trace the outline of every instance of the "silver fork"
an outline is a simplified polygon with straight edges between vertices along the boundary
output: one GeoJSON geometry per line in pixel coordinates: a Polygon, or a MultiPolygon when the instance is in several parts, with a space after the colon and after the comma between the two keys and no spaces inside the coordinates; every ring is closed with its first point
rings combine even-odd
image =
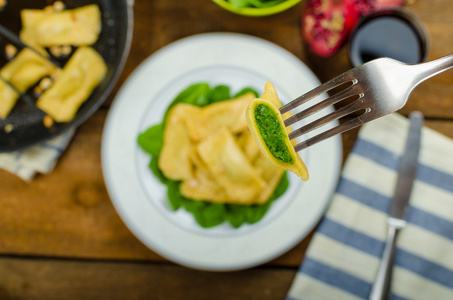
{"type": "Polygon", "coordinates": [[[297,98],[280,108],[282,114],[292,110],[312,99],[337,88],[342,90],[333,95],[293,115],[285,120],[285,125],[289,126],[343,100],[348,100],[347,104],[306,124],[290,133],[290,139],[295,139],[331,122],[347,116],[352,118],[337,126],[329,128],[299,143],[294,147],[296,151],[300,151],[327,138],[331,137],[398,110],[404,106],[414,88],[423,81],[449,69],[453,67],[453,54],[446,56],[433,61],[410,65],[388,58],[379,58],[352,69],[327,82],[297,98]]]}

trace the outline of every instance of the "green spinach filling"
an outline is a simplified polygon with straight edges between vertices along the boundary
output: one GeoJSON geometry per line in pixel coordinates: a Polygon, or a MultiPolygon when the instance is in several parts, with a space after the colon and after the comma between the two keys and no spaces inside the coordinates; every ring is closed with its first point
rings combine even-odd
{"type": "Polygon", "coordinates": [[[284,163],[293,164],[293,159],[290,152],[285,143],[285,135],[284,131],[285,129],[281,127],[280,123],[276,114],[269,106],[262,104],[258,104],[255,108],[255,115],[256,123],[265,143],[269,150],[276,159],[284,163]]]}

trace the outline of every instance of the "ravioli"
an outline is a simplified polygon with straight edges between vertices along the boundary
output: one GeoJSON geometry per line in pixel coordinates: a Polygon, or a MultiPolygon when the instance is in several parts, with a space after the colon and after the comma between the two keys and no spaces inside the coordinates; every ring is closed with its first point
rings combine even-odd
{"type": "Polygon", "coordinates": [[[247,130],[240,135],[238,136],[237,141],[238,145],[242,150],[247,157],[248,157],[249,161],[253,162],[260,154],[260,150],[253,136],[250,132],[251,131],[247,130]]]}
{"type": "Polygon", "coordinates": [[[163,147],[158,160],[158,166],[166,177],[175,180],[187,180],[193,177],[190,156],[193,146],[190,140],[188,130],[185,124],[185,116],[197,107],[191,105],[181,104],[182,105],[177,105],[170,110],[165,127],[165,133],[163,141],[163,147]]]}
{"type": "Polygon", "coordinates": [[[32,9],[25,9],[21,10],[22,29],[20,32],[20,37],[23,42],[32,46],[36,46],[49,47],[61,45],[86,46],[93,45],[98,39],[101,29],[101,12],[97,5],[93,4],[77,8],[54,12],[48,12],[44,10],[32,9]]]}
{"type": "MultiPolygon", "coordinates": [[[[246,115],[249,128],[264,155],[275,165],[279,167],[293,172],[304,180],[308,180],[309,177],[307,168],[297,152],[294,149],[295,141],[290,141],[288,136],[291,131],[290,127],[284,125],[283,117],[279,110],[281,104],[276,91],[271,82],[267,82],[265,86],[265,90],[261,98],[254,99],[248,107],[246,115]]],[[[289,116],[285,114],[285,119],[289,116]]]]}
{"type": "Polygon", "coordinates": [[[259,155],[253,164],[254,168],[258,170],[262,179],[265,181],[265,188],[262,189],[258,197],[258,202],[263,203],[271,196],[279,183],[281,179],[284,174],[284,169],[275,167],[264,155],[259,155]]]}
{"type": "Polygon", "coordinates": [[[45,112],[58,122],[68,122],[72,120],[80,106],[82,105],[106,75],[107,67],[103,59],[100,54],[90,47],[79,47],[70,59],[63,69],[60,75],[51,87],[43,93],[36,103],[37,107],[45,112]]]}
{"type": "MultiPolygon", "coordinates": [[[[32,50],[27,48],[25,48],[19,52],[16,57],[5,65],[0,71],[0,76],[2,79],[7,81],[20,92],[24,92],[34,85],[43,77],[51,74],[58,68],[46,59],[32,50]]],[[[0,92],[1,96],[0,101],[0,118],[6,118],[14,106],[19,96],[19,94],[6,84],[3,81],[0,87],[0,92]]]]}
{"type": "Polygon", "coordinates": [[[260,203],[264,203],[272,194],[279,183],[284,173],[284,170],[275,166],[261,153],[260,149],[253,136],[249,130],[247,130],[238,137],[237,142],[239,146],[257,171],[265,182],[265,187],[260,192],[257,202],[260,203]]]}
{"type": "Polygon", "coordinates": [[[231,199],[237,200],[237,203],[248,204],[254,199],[265,186],[264,180],[260,177],[258,172],[253,167],[245,155],[240,149],[230,131],[229,132],[224,126],[197,146],[197,150],[201,158],[206,164],[211,172],[216,178],[219,184],[224,188],[231,199]]]}
{"type": "Polygon", "coordinates": [[[217,181],[215,177],[210,172],[206,164],[203,162],[195,148],[192,148],[189,158],[193,165],[193,177],[188,180],[182,181],[180,188],[182,194],[186,197],[191,199],[202,200],[218,203],[226,203],[231,202],[231,198],[228,195],[225,190],[217,181]]]}
{"type": "Polygon", "coordinates": [[[249,93],[235,99],[220,102],[200,108],[187,117],[187,125],[192,139],[199,141],[204,139],[222,127],[226,127],[233,133],[238,133],[248,129],[247,122],[245,118],[245,110],[254,97],[253,93],[249,93]]]}

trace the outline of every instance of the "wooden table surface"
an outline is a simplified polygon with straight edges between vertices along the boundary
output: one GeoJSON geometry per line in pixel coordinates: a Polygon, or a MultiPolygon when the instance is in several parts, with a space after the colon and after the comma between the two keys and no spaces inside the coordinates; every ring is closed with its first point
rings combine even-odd
{"type": "MultiPolygon", "coordinates": [[[[103,126],[115,94],[131,72],[147,57],[175,40],[195,34],[209,32],[236,32],[254,35],[273,42],[288,50],[308,65],[323,82],[350,68],[346,47],[330,58],[320,58],[308,52],[301,39],[300,18],[304,3],[277,15],[258,18],[250,18],[233,14],[222,9],[209,0],[136,0],[134,8],[134,36],[128,61],[116,87],[104,105],[80,127],[52,173],[38,176],[30,184],[0,169],[0,299],[284,299],[303,257],[311,235],[285,254],[264,265],[243,271],[217,273],[194,270],[179,266],[165,259],[143,245],[126,227],[115,210],[107,193],[102,173],[100,151],[103,126]]],[[[413,93],[408,103],[400,112],[405,115],[415,110],[424,112],[427,126],[453,138],[453,72],[446,72],[421,84],[413,93]]],[[[416,0],[406,8],[415,13],[426,25],[430,38],[429,60],[453,53],[453,6],[451,0],[416,0]]],[[[356,130],[343,135],[344,158],[348,155],[357,134],[356,130]]]]}

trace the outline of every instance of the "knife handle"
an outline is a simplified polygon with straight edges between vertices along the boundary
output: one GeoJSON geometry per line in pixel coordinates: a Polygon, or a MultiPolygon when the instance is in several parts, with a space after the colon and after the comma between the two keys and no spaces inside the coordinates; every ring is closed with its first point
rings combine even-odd
{"type": "Polygon", "coordinates": [[[385,247],[380,266],[378,270],[377,276],[375,281],[372,287],[371,292],[369,298],[371,300],[382,300],[390,298],[390,287],[392,275],[393,266],[395,250],[396,249],[395,245],[397,234],[399,231],[399,226],[393,226],[389,223],[387,237],[385,247]]]}

